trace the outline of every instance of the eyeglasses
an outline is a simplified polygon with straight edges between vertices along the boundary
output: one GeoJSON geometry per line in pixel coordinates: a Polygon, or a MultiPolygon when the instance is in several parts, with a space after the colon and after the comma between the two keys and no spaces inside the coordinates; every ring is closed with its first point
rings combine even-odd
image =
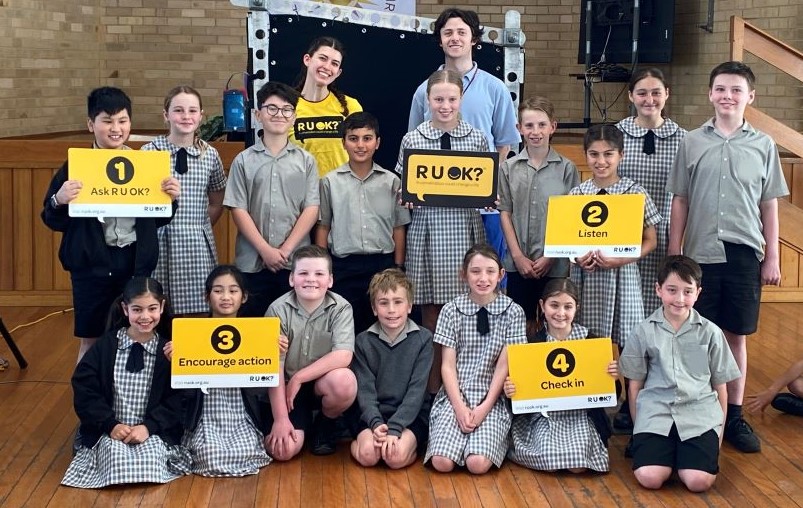
{"type": "Polygon", "coordinates": [[[273,117],[278,115],[281,111],[282,118],[288,118],[292,117],[295,113],[295,109],[293,106],[289,106],[279,107],[273,104],[268,104],[260,107],[260,109],[266,110],[269,115],[273,117]]]}

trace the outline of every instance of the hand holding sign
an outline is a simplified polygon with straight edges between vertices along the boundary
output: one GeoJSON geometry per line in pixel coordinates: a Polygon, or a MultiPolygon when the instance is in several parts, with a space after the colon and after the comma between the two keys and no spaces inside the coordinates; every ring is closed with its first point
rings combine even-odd
{"type": "Polygon", "coordinates": [[[161,190],[170,196],[171,200],[174,201],[179,197],[180,193],[180,183],[178,179],[172,176],[161,181],[161,190]]]}
{"type": "Polygon", "coordinates": [[[66,180],[59,189],[56,194],[56,199],[59,205],[66,205],[73,201],[80,193],[83,187],[82,181],[77,180],[66,180]]]}
{"type": "Polygon", "coordinates": [[[402,202],[409,205],[422,206],[434,206],[468,208],[491,208],[496,207],[498,152],[469,152],[461,151],[405,149],[403,153],[402,202]]]}

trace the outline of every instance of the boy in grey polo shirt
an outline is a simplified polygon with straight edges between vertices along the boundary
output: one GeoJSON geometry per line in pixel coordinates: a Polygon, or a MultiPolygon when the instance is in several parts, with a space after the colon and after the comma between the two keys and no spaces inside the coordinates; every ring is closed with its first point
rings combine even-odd
{"type": "Polygon", "coordinates": [[[629,379],[628,399],[634,424],[632,446],[634,475],[640,484],[649,489],[659,489],[675,469],[686,487],[693,492],[703,492],[712,486],[716,478],[727,397],[726,383],[741,375],[721,330],[714,324],[697,313],[693,307],[700,293],[701,270],[698,264],[686,256],[667,256],[659,268],[656,289],[662,305],[634,330],[626,342],[620,361],[621,373],[629,379]]]}
{"type": "Polygon", "coordinates": [[[354,329],[351,305],[343,298],[329,290],[332,286],[331,257],[319,246],[309,245],[297,249],[293,255],[289,282],[293,289],[273,302],[267,310],[266,316],[279,317],[281,324],[281,334],[288,347],[283,355],[279,386],[269,392],[271,411],[267,418],[269,433],[265,440],[267,452],[276,460],[288,460],[301,451],[307,432],[314,431],[312,454],[327,455],[335,452],[334,420],[343,414],[355,401],[357,389],[356,379],[349,367],[354,353],[354,329]],[[313,429],[313,413],[318,410],[313,429]]]}
{"type": "Polygon", "coordinates": [[[256,117],[262,125],[262,134],[257,143],[238,154],[232,163],[223,204],[230,209],[237,231],[235,247],[235,263],[245,276],[249,297],[243,304],[240,315],[244,317],[262,317],[270,303],[289,290],[287,266],[292,253],[296,248],[310,243],[309,232],[317,220],[319,204],[319,183],[317,166],[314,156],[288,141],[288,132],[295,119],[295,109],[299,96],[298,92],[283,83],[267,82],[257,93],[256,117]]]}
{"type": "Polygon", "coordinates": [[[367,329],[374,321],[368,294],[368,286],[373,275],[392,266],[402,267],[405,257],[406,225],[411,222],[409,210],[398,204],[400,180],[396,174],[381,167],[372,160],[380,142],[379,126],[376,118],[368,112],[359,112],[348,116],[341,124],[341,133],[349,161],[325,175],[320,184],[320,217],[315,235],[315,245],[329,249],[333,259],[334,284],[333,290],[351,303],[354,311],[355,332],[359,333],[367,329]]]}
{"type": "Polygon", "coordinates": [[[778,285],[780,281],[777,198],[788,194],[776,145],[770,137],[756,130],[744,120],[744,110],[755,98],[755,76],[748,66],[740,62],[725,62],[711,70],[709,97],[716,115],[701,127],[690,132],[681,143],[667,183],[667,191],[673,194],[668,249],[670,255],[683,253],[701,264],[706,288],[696,305],[698,312],[721,327],[743,376],[728,385],[728,401],[725,439],[742,452],[760,452],[760,441],[742,417],[747,361],[746,337],[756,331],[762,284],[778,285]]]}
{"type": "Polygon", "coordinates": [[[535,96],[520,102],[518,128],[525,143],[525,149],[515,156],[500,163],[499,188],[499,208],[502,228],[508,248],[503,261],[506,274],[508,278],[507,295],[524,309],[527,320],[527,336],[532,338],[537,332],[537,316],[538,302],[546,285],[552,278],[567,277],[569,272],[569,259],[543,258],[548,201],[552,195],[565,195],[580,184],[580,177],[574,164],[554,150],[550,145],[557,123],[553,104],[547,98],[535,96]]]}

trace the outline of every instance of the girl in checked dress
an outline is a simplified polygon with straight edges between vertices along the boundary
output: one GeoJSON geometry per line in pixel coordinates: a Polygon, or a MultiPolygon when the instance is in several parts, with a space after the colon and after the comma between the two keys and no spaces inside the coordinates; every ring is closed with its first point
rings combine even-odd
{"type": "Polygon", "coordinates": [[[108,330],[80,361],[72,377],[75,411],[80,421],[80,446],[62,481],[63,485],[84,488],[98,488],[116,484],[135,483],[166,483],[188,473],[190,468],[185,453],[179,445],[183,429],[180,416],[180,394],[172,389],[170,383],[170,364],[161,351],[170,337],[171,315],[160,283],[152,278],[137,277],[130,280],[111,310],[108,330]]]}
{"type": "Polygon", "coordinates": [[[490,245],[480,244],[469,249],[464,258],[462,273],[469,287],[469,292],[458,297],[445,305],[438,319],[434,342],[443,346],[442,376],[443,386],[437,394],[430,414],[430,437],[425,458],[438,472],[449,472],[456,466],[466,466],[471,473],[484,474],[493,465],[500,467],[507,451],[511,416],[501,395],[508,368],[506,350],[507,344],[526,343],[524,310],[508,297],[499,293],[499,284],[505,272],[498,255],[490,245]]]}
{"type": "Polygon", "coordinates": [[[657,248],[638,262],[642,286],[642,294],[645,317],[649,315],[662,304],[654,289],[659,263],[667,255],[671,201],[671,194],[666,191],[666,182],[681,141],[687,132],[671,119],[665,117],[664,107],[669,97],[669,88],[662,72],[654,67],[635,71],[628,85],[629,97],[638,115],[622,119],[616,126],[624,135],[624,156],[619,166],[619,175],[629,178],[642,185],[655,204],[663,219],[656,226],[657,248]]]}
{"type": "MultiPolygon", "coordinates": [[[[205,393],[198,389],[187,391],[186,431],[183,442],[192,459],[191,472],[198,475],[214,477],[257,475],[260,468],[272,462],[263,445],[264,434],[260,431],[259,407],[253,390],[234,388],[210,388],[205,393]]],[[[205,282],[206,296],[211,309],[211,318],[235,318],[243,302],[247,299],[242,272],[232,265],[221,265],[212,270],[205,282]]],[[[165,346],[165,355],[172,360],[172,341],[165,346]]]]}
{"type": "MultiPolygon", "coordinates": [[[[598,251],[591,251],[575,259],[570,269],[570,277],[577,286],[581,296],[578,318],[595,337],[611,337],[613,343],[622,348],[632,329],[644,319],[640,276],[636,258],[611,257],[598,251]]],[[[623,134],[612,125],[597,125],[588,129],[584,138],[584,147],[588,166],[594,176],[570,191],[570,195],[643,194],[645,198],[641,251],[641,259],[655,249],[656,243],[655,225],[662,219],[650,197],[642,187],[631,179],[618,175],[618,168],[623,156],[623,134]]]]}
{"type": "MultiPolygon", "coordinates": [[[[574,473],[580,473],[590,469],[597,472],[607,472],[609,468],[607,441],[611,433],[607,416],[602,408],[551,411],[547,414],[537,413],[514,416],[511,432],[511,442],[507,457],[511,460],[528,468],[547,471],[568,470],[574,473]]],[[[530,342],[549,342],[588,339],[588,329],[573,322],[580,298],[577,288],[569,279],[555,278],[546,284],[539,306],[545,321],[545,327],[534,336],[530,342]]],[[[514,380],[509,377],[505,380],[504,389],[506,396],[513,397],[516,391],[514,380]]],[[[614,377],[618,376],[618,364],[613,360],[608,366],[607,372],[614,377]]]]}
{"type": "Polygon", "coordinates": [[[171,155],[171,175],[179,180],[183,191],[178,209],[172,222],[158,230],[159,255],[158,264],[152,275],[163,284],[176,315],[188,316],[193,315],[200,316],[208,314],[208,304],[203,295],[205,274],[209,273],[217,264],[216,247],[212,227],[222,215],[222,205],[226,182],[222,161],[217,150],[196,136],[203,114],[200,93],[188,86],[178,86],[169,91],[164,102],[164,118],[169,127],[169,134],[157,137],[141,149],[169,151],[171,155]]]}

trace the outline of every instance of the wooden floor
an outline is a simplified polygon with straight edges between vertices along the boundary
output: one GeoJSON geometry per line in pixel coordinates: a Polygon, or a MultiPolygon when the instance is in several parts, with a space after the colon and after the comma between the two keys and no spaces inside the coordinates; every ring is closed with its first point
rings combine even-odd
{"type": "MultiPolygon", "coordinates": [[[[72,396],[69,381],[78,345],[71,337],[72,314],[60,314],[30,327],[18,330],[12,334],[30,363],[28,370],[20,371],[12,358],[10,369],[0,373],[0,506],[7,508],[22,506],[78,507],[93,506],[279,506],[283,507],[362,506],[441,506],[480,507],[522,506],[703,507],[714,506],[803,507],[803,419],[768,410],[765,415],[748,419],[763,440],[763,452],[746,456],[725,445],[720,463],[721,471],[714,489],[705,495],[690,495],[676,480],[657,493],[639,488],[622,453],[626,438],[617,435],[611,442],[611,473],[603,475],[540,474],[509,463],[485,476],[474,477],[464,472],[443,475],[417,464],[403,471],[391,471],[384,468],[363,469],[350,460],[345,442],[334,456],[319,458],[306,453],[289,463],[268,465],[259,475],[240,479],[212,479],[188,476],[162,486],[130,486],[93,490],[60,487],[60,481],[71,458],[71,438],[77,422],[72,410],[72,396]]],[[[750,339],[748,394],[766,385],[795,359],[803,357],[803,304],[763,304],[759,332],[750,339]]],[[[0,316],[9,328],[34,320],[58,308],[0,308],[0,316]]],[[[0,356],[11,358],[4,342],[0,341],[0,356]]]]}

